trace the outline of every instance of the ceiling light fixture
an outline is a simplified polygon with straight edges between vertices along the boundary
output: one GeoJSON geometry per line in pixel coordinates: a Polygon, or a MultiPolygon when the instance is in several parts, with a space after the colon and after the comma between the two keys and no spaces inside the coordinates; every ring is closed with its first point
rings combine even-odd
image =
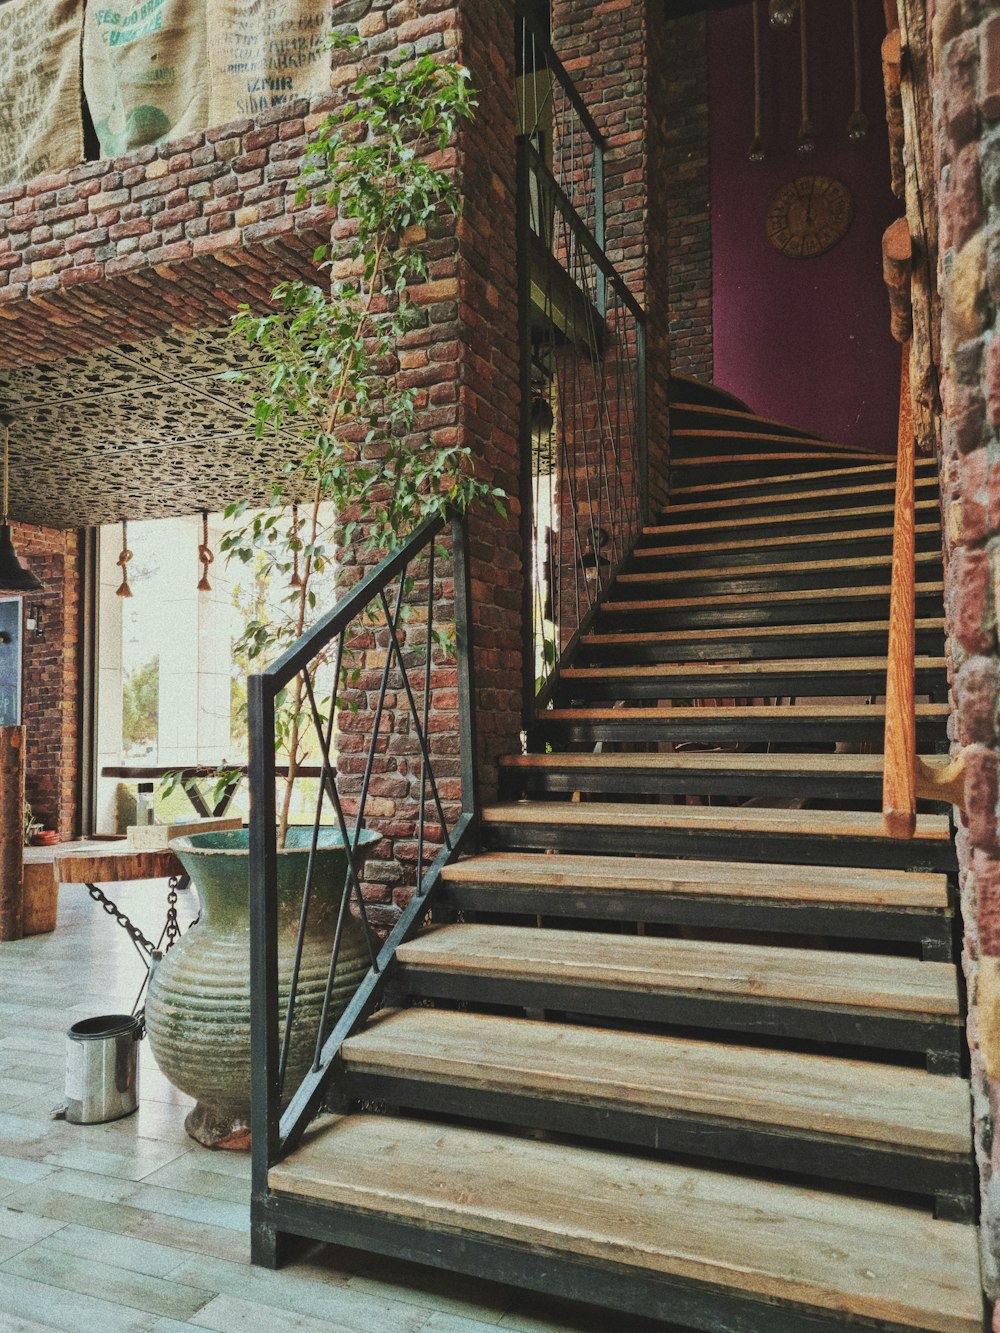
{"type": "Polygon", "coordinates": [[[2,430],[3,473],[2,520],[0,527],[0,591],[19,593],[42,590],[43,585],[39,578],[23,566],[18,558],[12,541],[8,510],[9,480],[9,433],[13,418],[5,413],[0,413],[0,426],[2,430]]]}

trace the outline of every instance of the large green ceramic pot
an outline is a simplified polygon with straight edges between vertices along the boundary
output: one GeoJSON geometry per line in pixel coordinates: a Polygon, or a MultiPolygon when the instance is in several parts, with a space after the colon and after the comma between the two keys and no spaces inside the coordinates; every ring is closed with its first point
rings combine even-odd
{"type": "MultiPolygon", "coordinates": [[[[156,1062],[169,1080],[198,1102],[185,1121],[188,1134],[206,1146],[247,1149],[250,1139],[250,957],[248,829],[196,834],[172,841],[171,846],[198,890],[201,918],[164,957],[151,980],[145,1012],[147,1031],[156,1062]]],[[[347,856],[338,830],[322,829],[315,865],[307,935],[303,951],[285,1088],[290,1096],[311,1064],[347,869],[347,856]]],[[[286,847],[278,852],[279,1011],[283,1020],[289,989],[312,828],[290,828],[286,847]]],[[[330,1028],[364,977],[370,961],[362,924],[348,911],[342,937],[328,1023],[330,1028]]],[[[361,832],[359,854],[381,838],[376,831],[361,832]]]]}

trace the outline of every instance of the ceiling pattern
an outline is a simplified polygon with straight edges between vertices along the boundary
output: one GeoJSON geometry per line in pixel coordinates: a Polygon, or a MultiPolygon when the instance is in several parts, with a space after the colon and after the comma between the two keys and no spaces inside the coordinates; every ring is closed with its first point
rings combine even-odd
{"type": "Polygon", "coordinates": [[[224,329],[172,334],[79,356],[0,371],[0,409],[11,413],[10,513],[13,519],[44,526],[73,528],[131,519],[173,517],[206,509],[215,512],[238,498],[263,503],[284,465],[302,447],[293,438],[269,436],[259,441],[248,426],[247,386],[220,378],[221,373],[251,365],[247,349],[224,329]]]}

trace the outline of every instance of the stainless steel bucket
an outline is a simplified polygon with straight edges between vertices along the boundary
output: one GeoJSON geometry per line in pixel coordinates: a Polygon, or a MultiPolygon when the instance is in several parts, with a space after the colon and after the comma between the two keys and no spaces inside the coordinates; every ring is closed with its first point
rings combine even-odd
{"type": "Polygon", "coordinates": [[[138,1105],[138,1051],[142,1030],[140,1018],[119,1014],[102,1016],[79,1021],[68,1031],[65,1095],[65,1120],[77,1124],[99,1123],[121,1118],[135,1111],[138,1105]]]}

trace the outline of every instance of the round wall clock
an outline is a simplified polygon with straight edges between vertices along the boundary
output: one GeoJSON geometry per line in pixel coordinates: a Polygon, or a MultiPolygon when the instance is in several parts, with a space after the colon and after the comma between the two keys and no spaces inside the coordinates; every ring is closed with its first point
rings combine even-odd
{"type": "Polygon", "coordinates": [[[852,221],[852,201],[847,187],[833,178],[822,175],[804,175],[792,181],[778,192],[767,213],[766,228],[768,239],[781,253],[790,258],[803,259],[814,257],[830,249],[844,237],[852,221]]]}

